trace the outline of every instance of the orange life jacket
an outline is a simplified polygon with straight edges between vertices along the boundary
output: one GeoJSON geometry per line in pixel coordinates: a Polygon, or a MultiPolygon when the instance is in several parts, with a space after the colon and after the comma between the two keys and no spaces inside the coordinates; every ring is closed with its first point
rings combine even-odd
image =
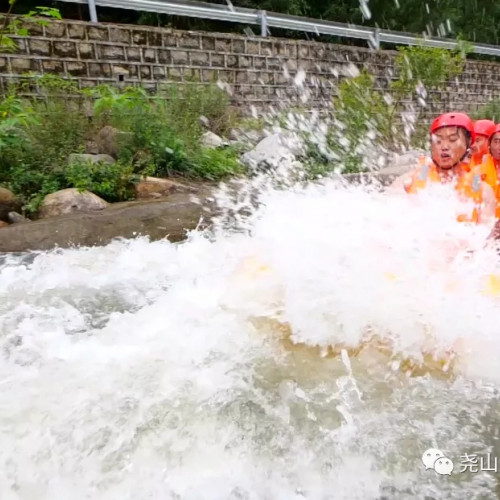
{"type": "Polygon", "coordinates": [[[481,153],[477,153],[473,155],[472,155],[469,162],[470,168],[473,168],[481,164],[483,160],[483,156],[485,156],[481,153]]]}
{"type": "MultiPolygon", "coordinates": [[[[460,222],[472,222],[476,223],[480,222],[481,206],[483,201],[482,190],[482,184],[483,178],[479,168],[471,169],[470,165],[464,162],[460,166],[462,172],[455,181],[455,188],[460,196],[474,201],[474,207],[471,214],[461,214],[456,218],[460,222]]],[[[428,182],[437,182],[443,184],[450,181],[442,176],[433,161],[425,157],[421,157],[419,167],[412,173],[411,182],[405,185],[406,192],[410,194],[415,193],[426,187],[428,182]]]]}
{"type": "Polygon", "coordinates": [[[485,151],[473,154],[470,159],[469,164],[471,169],[482,164],[484,162],[485,158],[488,154],[487,148],[485,151]]]}
{"type": "Polygon", "coordinates": [[[496,218],[500,218],[500,162],[495,160],[490,153],[483,155],[481,163],[476,167],[479,171],[481,175],[483,180],[489,184],[492,188],[495,194],[495,197],[497,201],[496,218]]]}
{"type": "Polygon", "coordinates": [[[410,183],[405,185],[405,191],[410,194],[415,193],[427,186],[427,182],[443,182],[443,181],[434,163],[427,158],[423,156],[420,159],[419,165],[412,174],[410,183]]]}

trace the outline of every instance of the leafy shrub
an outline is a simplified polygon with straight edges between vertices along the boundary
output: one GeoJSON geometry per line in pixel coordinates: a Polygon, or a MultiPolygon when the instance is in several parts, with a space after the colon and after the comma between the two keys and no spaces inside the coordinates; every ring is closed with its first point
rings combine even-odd
{"type": "Polygon", "coordinates": [[[133,191],[131,188],[131,183],[134,178],[133,166],[129,163],[123,163],[119,161],[113,164],[88,162],[71,164],[66,167],[63,174],[68,186],[90,191],[110,202],[124,201],[133,198],[133,191]]]}
{"type": "Polygon", "coordinates": [[[238,158],[238,155],[234,149],[228,148],[223,149],[200,149],[190,160],[191,167],[188,173],[197,177],[201,177],[208,180],[215,181],[226,178],[230,176],[242,174],[244,170],[238,158]]]}
{"type": "Polygon", "coordinates": [[[470,114],[473,119],[488,119],[492,120],[496,123],[500,122],[500,99],[494,99],[482,106],[475,112],[470,114]]]}
{"type": "Polygon", "coordinates": [[[44,196],[54,191],[68,187],[91,190],[108,201],[119,201],[131,198],[130,180],[145,175],[165,176],[176,175],[209,180],[216,180],[242,172],[235,150],[206,150],[199,144],[203,130],[199,119],[201,114],[222,129],[230,125],[227,96],[219,89],[211,87],[183,90],[170,88],[170,96],[150,95],[140,87],[120,90],[107,86],[101,86],[88,90],[79,90],[75,82],[52,75],[45,75],[34,80],[40,97],[29,99],[19,97],[18,89],[13,89],[0,103],[0,183],[12,189],[23,201],[27,212],[35,212],[44,196]],[[123,132],[119,144],[118,161],[113,165],[80,164],[68,165],[69,154],[84,152],[86,143],[105,125],[111,125],[123,132]]]}
{"type": "Polygon", "coordinates": [[[384,100],[382,93],[374,89],[374,77],[364,71],[356,77],[344,80],[339,87],[339,95],[334,101],[334,120],[329,132],[328,142],[330,147],[342,160],[345,166],[344,172],[353,172],[364,170],[363,161],[375,146],[382,144],[390,139],[391,125],[390,117],[391,111],[389,106],[384,100]]]}
{"type": "MultiPolygon", "coordinates": [[[[427,141],[427,127],[420,123],[418,117],[419,106],[424,105],[426,94],[429,90],[443,88],[450,79],[456,77],[463,71],[465,63],[465,55],[470,48],[459,42],[457,50],[452,51],[422,46],[410,47],[399,47],[395,63],[397,78],[388,85],[386,89],[375,89],[375,78],[365,70],[355,77],[343,80],[339,85],[338,94],[333,100],[333,106],[328,120],[328,144],[331,154],[326,155],[310,144],[304,161],[308,176],[314,178],[328,173],[341,166],[344,173],[364,171],[373,165],[377,158],[377,151],[383,152],[390,149],[410,146],[423,147],[427,141]],[[402,114],[407,108],[408,98],[414,106],[416,97],[416,105],[411,108],[417,112],[411,135],[407,133],[402,114]]],[[[482,116],[500,116],[500,108],[499,103],[491,103],[490,107],[481,110],[482,116]]]]}

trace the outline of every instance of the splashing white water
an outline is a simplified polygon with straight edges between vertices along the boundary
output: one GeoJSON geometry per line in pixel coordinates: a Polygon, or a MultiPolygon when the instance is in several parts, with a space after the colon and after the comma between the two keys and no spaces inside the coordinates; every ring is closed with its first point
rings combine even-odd
{"type": "Polygon", "coordinates": [[[368,5],[369,1],[370,0],[359,0],[360,8],[364,18],[368,20],[371,19],[371,11],[368,5]]]}
{"type": "MultiPolygon", "coordinates": [[[[347,187],[336,178],[304,187],[301,169],[287,161],[279,163],[271,176],[260,173],[234,193],[227,186],[217,196],[222,213],[209,233],[194,232],[184,244],[138,240],[114,242],[104,248],[76,249],[0,258],[0,496],[1,500],[131,499],[211,499],[407,500],[436,498],[480,500],[499,497],[494,473],[458,473],[442,478],[422,466],[421,453],[429,447],[442,448],[457,464],[461,454],[498,454],[498,376],[496,363],[500,350],[496,322],[500,300],[498,287],[488,290],[489,276],[500,277],[496,252],[483,246],[489,228],[455,223],[458,208],[452,191],[440,187],[414,197],[363,187],[347,187]],[[442,366],[452,349],[458,357],[442,366]],[[325,355],[333,345],[338,355],[325,355]]],[[[328,146],[326,124],[314,113],[307,117],[290,114],[281,117],[283,125],[269,132],[288,130],[307,137],[328,161],[339,162],[328,146]]],[[[364,161],[367,167],[378,164],[380,154],[371,140],[364,161]]],[[[307,98],[305,72],[286,73],[307,98]]],[[[332,73],[355,77],[360,70],[352,64],[332,69],[332,73]]],[[[417,117],[410,106],[402,121],[409,136],[417,117]]],[[[365,18],[371,17],[367,0],[361,2],[365,18]]],[[[342,140],[341,124],[334,123],[334,129],[342,140]]]]}
{"type": "MultiPolygon", "coordinates": [[[[455,222],[456,208],[445,188],[414,197],[340,185],[336,180],[280,191],[270,187],[260,178],[238,202],[238,208],[249,208],[252,189],[258,185],[257,209],[229,222],[221,220],[211,234],[192,233],[187,243],[120,241],[101,248],[47,252],[31,257],[5,257],[0,269],[0,409],[0,494],[2,499],[121,498],[243,499],[289,498],[361,500],[391,498],[494,498],[496,482],[490,474],[457,474],[448,479],[430,474],[421,466],[420,455],[431,445],[444,448],[455,459],[465,452],[485,453],[496,445],[493,429],[497,424],[496,360],[500,351],[496,322],[499,300],[481,292],[486,276],[497,271],[496,254],[482,245],[488,228],[472,228],[455,222]],[[453,377],[442,378],[437,368],[430,377],[408,377],[394,360],[421,356],[425,348],[440,355],[461,339],[477,352],[465,351],[453,377]],[[392,344],[392,354],[369,352],[355,356],[323,357],[311,347],[343,344],[347,349],[360,344],[368,327],[392,344]],[[288,323],[293,340],[307,346],[292,348],[278,342],[279,323],[288,323]],[[453,244],[458,241],[476,252],[469,258],[453,244]]],[[[221,193],[220,203],[229,205],[227,194],[221,193]]]]}

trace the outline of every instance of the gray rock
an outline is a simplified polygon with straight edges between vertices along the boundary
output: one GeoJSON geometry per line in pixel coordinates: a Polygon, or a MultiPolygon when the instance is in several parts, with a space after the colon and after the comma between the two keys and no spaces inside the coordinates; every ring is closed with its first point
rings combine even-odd
{"type": "Polygon", "coordinates": [[[193,187],[167,179],[151,177],[146,177],[139,180],[134,186],[135,195],[136,199],[145,199],[158,198],[168,196],[174,193],[193,193],[197,192],[197,189],[193,187]]]}
{"type": "Polygon", "coordinates": [[[276,168],[284,162],[292,163],[302,151],[303,146],[301,141],[296,135],[276,133],[267,137],[260,141],[254,149],[242,155],[241,161],[247,166],[252,169],[272,168],[276,168]]]}
{"type": "Polygon", "coordinates": [[[18,210],[21,208],[21,204],[13,193],[9,190],[0,186],[0,220],[8,221],[7,217],[8,217],[9,212],[18,210]]]}
{"type": "Polygon", "coordinates": [[[39,217],[44,218],[67,214],[82,211],[95,211],[102,210],[108,206],[107,202],[91,192],[85,191],[80,191],[75,188],[68,188],[50,194],[45,197],[39,212],[39,217]]]}
{"type": "Polygon", "coordinates": [[[58,247],[106,245],[116,238],[134,238],[140,236],[149,236],[151,241],[166,238],[173,242],[184,240],[187,231],[204,227],[199,225],[200,219],[203,215],[204,224],[208,224],[215,210],[209,203],[210,193],[199,195],[199,201],[194,201],[191,194],[179,193],[170,196],[167,200],[115,203],[103,210],[92,212],[67,214],[49,219],[36,220],[29,224],[11,225],[1,229],[0,252],[20,252],[52,249],[58,247]]]}
{"type": "Polygon", "coordinates": [[[121,131],[111,126],[104,126],[99,132],[95,141],[98,145],[99,153],[109,155],[116,159],[123,144],[131,140],[132,134],[121,131]]]}
{"type": "Polygon", "coordinates": [[[379,170],[378,173],[382,175],[390,175],[399,176],[407,173],[417,167],[419,163],[420,157],[426,153],[419,150],[411,150],[402,154],[394,154],[389,162],[389,166],[379,170]]]}
{"type": "Polygon", "coordinates": [[[104,163],[111,164],[115,163],[115,159],[111,156],[107,154],[70,154],[68,158],[68,164],[87,163],[87,162],[94,163],[104,163]]]}
{"type": "Polygon", "coordinates": [[[210,131],[207,131],[202,135],[201,140],[201,145],[206,148],[218,148],[223,146],[227,143],[219,136],[210,131]]]}
{"type": "Polygon", "coordinates": [[[210,122],[208,118],[202,115],[202,116],[199,117],[199,124],[206,128],[209,128],[210,126],[210,122]]]}
{"type": "Polygon", "coordinates": [[[88,154],[99,154],[99,148],[98,144],[94,141],[87,141],[85,145],[85,153],[88,154]]]}
{"type": "Polygon", "coordinates": [[[7,218],[9,223],[22,223],[31,222],[31,220],[16,212],[12,211],[13,212],[9,212],[7,218]]]}
{"type": "Polygon", "coordinates": [[[229,139],[234,142],[246,145],[248,144],[254,148],[259,142],[265,138],[264,134],[253,129],[249,130],[231,129],[228,135],[229,139]]]}

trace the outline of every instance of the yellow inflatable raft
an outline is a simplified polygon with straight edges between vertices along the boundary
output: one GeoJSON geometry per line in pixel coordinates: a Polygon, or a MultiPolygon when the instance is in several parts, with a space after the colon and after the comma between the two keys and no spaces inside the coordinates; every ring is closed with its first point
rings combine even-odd
{"type": "MultiPolygon", "coordinates": [[[[437,377],[449,377],[454,375],[454,370],[457,360],[457,353],[462,350],[461,340],[447,351],[438,355],[430,348],[422,351],[418,359],[398,354],[389,340],[382,339],[368,328],[362,341],[356,346],[349,346],[340,344],[323,347],[310,346],[304,343],[297,343],[292,340],[293,331],[289,324],[280,320],[278,312],[271,317],[259,314],[254,316],[250,315],[249,319],[259,332],[265,332],[273,338],[286,350],[290,352],[302,351],[311,354],[323,357],[339,357],[344,350],[352,358],[375,353],[379,357],[386,360],[390,366],[400,370],[409,376],[419,376],[427,374],[437,377]]],[[[266,286],[262,287],[256,286],[257,293],[268,292],[267,303],[275,308],[274,310],[279,310],[280,297],[278,288],[272,289],[277,277],[271,268],[255,257],[249,257],[242,262],[233,275],[233,284],[247,286],[258,284],[259,280],[265,280],[266,286]],[[268,297],[273,297],[271,302],[268,297]]],[[[491,274],[486,279],[481,294],[500,299],[500,276],[491,274]]],[[[397,280],[394,274],[386,273],[385,277],[390,280],[397,280]]],[[[428,346],[433,346],[433,340],[429,333],[428,346]]]]}

